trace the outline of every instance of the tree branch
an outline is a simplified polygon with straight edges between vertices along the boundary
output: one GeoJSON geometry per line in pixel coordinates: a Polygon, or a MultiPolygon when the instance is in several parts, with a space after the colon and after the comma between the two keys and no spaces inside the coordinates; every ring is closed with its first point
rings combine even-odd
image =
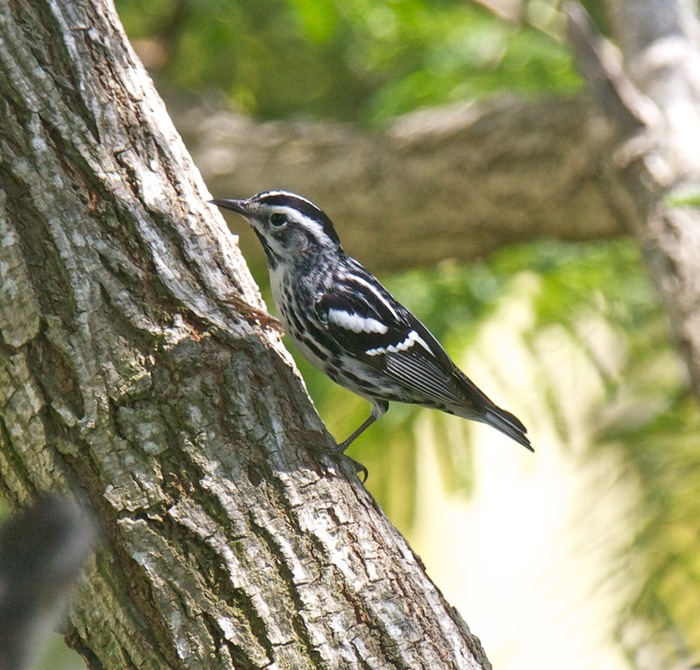
{"type": "Polygon", "coordinates": [[[70,588],[78,577],[85,561],[90,554],[95,538],[95,529],[92,521],[79,506],[64,497],[43,496],[30,507],[0,525],[0,668],[15,670],[29,670],[33,668],[48,634],[63,612],[63,605],[70,588]]]}
{"type": "MultiPolygon", "coordinates": [[[[248,196],[263,189],[281,187],[304,194],[325,208],[339,227],[345,248],[378,272],[436,262],[446,258],[469,259],[487,254],[504,245],[549,237],[571,241],[598,239],[624,233],[618,219],[619,195],[614,184],[603,180],[609,157],[609,132],[605,124],[585,98],[521,99],[509,96],[489,101],[429,109],[401,117],[384,129],[373,131],[348,124],[321,122],[287,122],[259,123],[221,111],[202,108],[174,114],[175,121],[213,192],[218,196],[248,196]]],[[[243,236],[245,249],[259,247],[247,242],[249,233],[243,225],[235,230],[243,236]]]]}

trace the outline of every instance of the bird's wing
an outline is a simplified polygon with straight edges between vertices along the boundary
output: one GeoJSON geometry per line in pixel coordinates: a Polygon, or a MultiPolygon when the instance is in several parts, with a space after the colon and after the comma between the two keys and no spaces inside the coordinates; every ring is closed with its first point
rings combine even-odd
{"type": "Polygon", "coordinates": [[[406,401],[423,403],[432,401],[455,414],[491,425],[532,451],[525,427],[515,416],[495,405],[452,361],[431,333],[411,312],[394,300],[385,288],[358,264],[352,273],[344,273],[333,278],[329,288],[318,297],[314,305],[316,321],[335,349],[366,365],[381,375],[389,378],[406,391],[406,401]]]}
{"type": "Polygon", "coordinates": [[[343,351],[380,373],[388,376],[401,385],[422,393],[438,402],[459,403],[465,399],[459,394],[454,374],[455,366],[432,334],[404,307],[394,300],[385,288],[358,264],[354,272],[335,277],[330,288],[318,297],[315,303],[316,317],[323,327],[327,336],[343,351]]]}

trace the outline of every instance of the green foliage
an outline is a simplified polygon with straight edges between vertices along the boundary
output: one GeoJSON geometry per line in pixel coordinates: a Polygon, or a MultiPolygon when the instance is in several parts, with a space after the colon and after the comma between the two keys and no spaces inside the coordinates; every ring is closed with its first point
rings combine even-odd
{"type": "Polygon", "coordinates": [[[700,207],[700,192],[696,191],[691,191],[678,194],[671,194],[666,199],[669,205],[673,207],[700,207]]]}
{"type": "Polygon", "coordinates": [[[628,610],[622,614],[619,636],[632,659],[647,649],[664,658],[663,666],[671,667],[680,657],[696,661],[700,654],[700,630],[696,624],[700,615],[700,564],[698,551],[700,508],[700,418],[696,400],[686,388],[680,366],[668,343],[665,320],[659,319],[656,323],[636,324],[644,328],[643,337],[631,337],[627,384],[613,389],[610,402],[617,404],[620,418],[603,427],[599,435],[598,449],[616,448],[622,454],[626,474],[638,477],[642,497],[637,522],[638,530],[628,558],[631,571],[640,576],[640,587],[628,610]]]}
{"type": "MultiPolygon", "coordinates": [[[[615,374],[601,367],[599,372],[607,390],[599,415],[593,458],[597,450],[616,448],[623,456],[625,476],[639,480],[642,498],[637,517],[628,521],[639,529],[627,560],[636,574],[642,576],[638,593],[622,616],[619,634],[632,659],[645,647],[655,654],[665,654],[669,667],[677,658],[696,658],[700,652],[700,632],[697,623],[700,612],[700,564],[697,551],[700,511],[700,418],[695,397],[690,392],[676,351],[670,340],[666,318],[659,309],[657,296],[650,286],[635,242],[622,241],[609,245],[569,246],[542,244],[532,267],[545,278],[546,286],[539,302],[538,328],[548,323],[568,323],[575,333],[575,314],[593,309],[600,313],[620,336],[625,348],[624,366],[615,374]]],[[[518,254],[528,255],[527,250],[503,252],[500,267],[519,269],[518,254]]]]}
{"type": "Polygon", "coordinates": [[[272,0],[210,0],[200,3],[160,0],[145,4],[134,0],[117,0],[117,7],[127,32],[162,87],[201,92],[214,89],[225,92],[231,103],[241,111],[267,119],[299,114],[374,122],[422,106],[487,95],[504,88],[523,92],[566,91],[579,86],[568,51],[561,40],[531,25],[504,22],[480,6],[457,0],[272,0]]]}

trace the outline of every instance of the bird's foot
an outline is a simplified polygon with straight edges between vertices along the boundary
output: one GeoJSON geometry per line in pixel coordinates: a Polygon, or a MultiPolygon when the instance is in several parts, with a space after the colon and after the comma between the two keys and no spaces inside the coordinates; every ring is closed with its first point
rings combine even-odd
{"type": "Polygon", "coordinates": [[[309,441],[307,436],[307,442],[313,451],[320,454],[324,454],[331,457],[335,461],[341,461],[345,460],[353,469],[360,479],[363,484],[367,481],[368,475],[368,470],[363,464],[344,453],[348,446],[348,440],[337,444],[328,439],[321,439],[309,441]]]}

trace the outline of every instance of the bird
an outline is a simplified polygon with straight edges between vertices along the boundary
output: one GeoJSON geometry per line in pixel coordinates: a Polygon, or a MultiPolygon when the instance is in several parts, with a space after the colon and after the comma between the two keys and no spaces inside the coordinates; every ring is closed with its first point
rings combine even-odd
{"type": "Polygon", "coordinates": [[[438,410],[493,427],[529,450],[534,451],[523,423],[513,414],[499,407],[462,372],[423,323],[393,297],[385,287],[357,261],[344,252],[333,222],[319,207],[304,197],[284,190],[268,190],[244,199],[213,199],[211,204],[237,213],[246,219],[261,242],[267,258],[272,296],[285,331],[305,358],[335,382],[369,401],[372,407],[370,416],[332,451],[344,452],[356,438],[386,413],[391,402],[409,403],[438,410]]]}

